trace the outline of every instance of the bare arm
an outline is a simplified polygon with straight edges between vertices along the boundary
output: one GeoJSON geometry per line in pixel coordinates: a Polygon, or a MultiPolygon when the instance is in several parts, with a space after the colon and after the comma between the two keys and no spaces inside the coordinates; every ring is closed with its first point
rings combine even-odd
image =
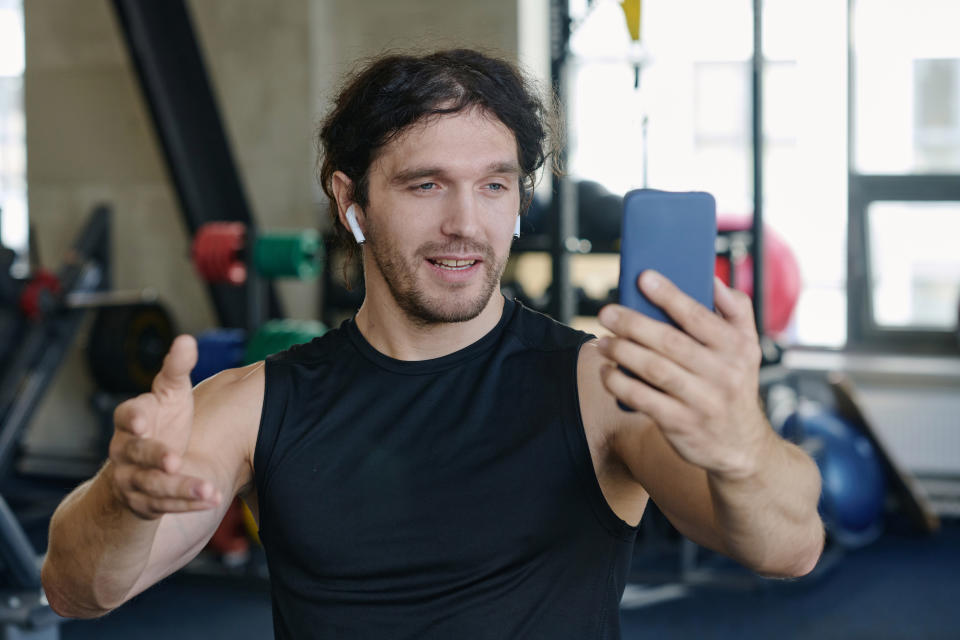
{"type": "Polygon", "coordinates": [[[681,532],[695,541],[727,554],[753,570],[766,575],[793,576],[807,574],[815,565],[823,546],[823,528],[816,510],[820,489],[819,472],[810,457],[775,434],[764,417],[758,401],[757,375],[760,356],[749,299],[717,282],[716,303],[720,315],[710,313],[661,277],[658,288],[644,288],[644,293],[673,317],[686,333],[613,304],[601,313],[601,322],[617,336],[599,341],[599,351],[612,361],[636,373],[641,380],[631,379],[609,363],[599,366],[605,390],[639,412],[634,415],[614,409],[609,412],[610,448],[681,532]]]}
{"type": "Polygon", "coordinates": [[[67,617],[95,617],[109,611],[185,564],[200,551],[217,527],[233,496],[249,484],[251,477],[250,459],[262,402],[263,376],[259,366],[225,372],[191,391],[188,374],[196,358],[196,345],[190,337],[176,340],[151,391],[119,406],[115,414],[115,430],[110,449],[110,459],[95,477],[78,487],[60,504],[50,523],[50,541],[42,572],[43,587],[54,610],[67,617]]]}
{"type": "Polygon", "coordinates": [[[646,428],[620,430],[612,447],[629,468],[635,481],[645,487],[661,510],[681,533],[697,543],[730,556],[760,574],[772,576],[802,576],[814,567],[822,546],[824,533],[815,509],[819,493],[819,478],[812,460],[794,445],[779,439],[755,475],[739,482],[735,480],[725,481],[719,476],[682,459],[653,422],[646,428]]]}

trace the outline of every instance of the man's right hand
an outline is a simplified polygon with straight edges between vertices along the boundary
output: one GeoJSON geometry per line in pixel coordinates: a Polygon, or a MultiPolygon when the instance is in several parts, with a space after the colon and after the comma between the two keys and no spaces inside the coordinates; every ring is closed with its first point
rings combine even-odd
{"type": "Polygon", "coordinates": [[[155,519],[164,514],[204,510],[217,506],[222,498],[212,481],[180,473],[192,431],[194,408],[192,384],[189,375],[197,359],[197,342],[190,336],[180,336],[174,342],[149,392],[127,401],[118,406],[114,414],[115,431],[110,443],[109,456],[112,467],[112,485],[118,500],[142,519],[155,519]]]}

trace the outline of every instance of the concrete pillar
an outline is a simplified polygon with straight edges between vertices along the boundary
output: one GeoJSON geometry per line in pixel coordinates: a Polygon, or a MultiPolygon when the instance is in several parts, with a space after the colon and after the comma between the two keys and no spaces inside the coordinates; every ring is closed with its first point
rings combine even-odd
{"type": "MultiPolygon", "coordinates": [[[[114,286],[120,289],[152,286],[171,309],[182,330],[193,332],[214,326],[214,314],[203,285],[196,278],[188,258],[188,239],[145,105],[111,7],[108,1],[26,0],[24,8],[26,40],[25,107],[27,122],[29,211],[43,262],[56,267],[93,206],[100,201],[114,205],[114,286]]],[[[316,227],[317,219],[313,184],[311,107],[310,100],[308,0],[265,3],[258,0],[196,0],[189,5],[254,215],[264,229],[316,227]]],[[[97,428],[86,406],[92,387],[80,352],[86,338],[82,335],[36,416],[26,444],[33,448],[84,447],[95,437],[97,428]]],[[[294,284],[280,288],[289,315],[312,318],[317,307],[314,284],[294,284]]]]}

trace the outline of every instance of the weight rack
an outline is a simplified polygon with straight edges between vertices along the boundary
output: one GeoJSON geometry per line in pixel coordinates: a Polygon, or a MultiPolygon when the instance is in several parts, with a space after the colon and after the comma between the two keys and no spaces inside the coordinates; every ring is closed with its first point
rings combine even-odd
{"type": "MultiPolygon", "coordinates": [[[[72,306],[67,301],[72,294],[105,292],[110,285],[109,239],[110,235],[110,209],[100,205],[92,213],[56,275],[57,287],[47,287],[35,292],[36,317],[19,327],[17,345],[3,364],[0,380],[0,476],[5,477],[10,474],[13,456],[34,412],[74,339],[86,311],[86,305],[72,306]]],[[[50,610],[40,584],[40,560],[18,520],[0,494],[0,557],[6,572],[9,587],[0,590],[0,637],[45,640],[58,638],[58,617],[50,610]]]]}

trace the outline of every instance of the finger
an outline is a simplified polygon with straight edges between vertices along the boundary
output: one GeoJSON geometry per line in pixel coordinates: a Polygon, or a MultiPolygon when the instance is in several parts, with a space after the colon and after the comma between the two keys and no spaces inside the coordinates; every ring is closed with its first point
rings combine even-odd
{"type": "Polygon", "coordinates": [[[715,277],[715,288],[714,297],[717,310],[732,324],[741,332],[752,336],[756,336],[756,323],[751,299],[743,292],[730,288],[719,278],[715,277]]]}
{"type": "Polygon", "coordinates": [[[155,498],[171,498],[183,500],[208,502],[212,500],[218,492],[212,483],[196,477],[184,475],[168,473],[159,470],[148,469],[139,470],[132,474],[130,483],[133,489],[155,498]]]}
{"type": "Polygon", "coordinates": [[[195,339],[189,335],[180,335],[174,341],[164,359],[161,370],[154,379],[152,386],[152,391],[160,396],[185,392],[189,392],[192,388],[190,373],[197,361],[197,345],[195,339]]]}
{"type": "Polygon", "coordinates": [[[695,404],[698,400],[703,386],[697,376],[661,355],[630,340],[614,338],[602,338],[597,344],[603,354],[657,389],[675,398],[688,405],[695,404]]]}
{"type": "Polygon", "coordinates": [[[168,513],[182,513],[208,510],[217,507],[220,502],[219,498],[215,501],[206,501],[172,498],[158,498],[138,492],[134,492],[128,496],[128,506],[138,515],[145,518],[153,519],[168,513]]]}
{"type": "Polygon", "coordinates": [[[698,341],[709,346],[720,347],[729,343],[731,328],[724,321],[702,304],[686,294],[666,278],[653,270],[646,270],[639,278],[639,287],[648,299],[667,313],[681,328],[698,341]]]}
{"type": "Polygon", "coordinates": [[[122,449],[121,456],[125,461],[141,467],[157,469],[169,473],[174,473],[179,467],[181,460],[179,455],[172,451],[164,444],[157,440],[146,438],[131,438],[122,449]]]}
{"type": "Polygon", "coordinates": [[[619,305],[607,305],[601,310],[599,317],[600,323],[618,336],[631,340],[660,354],[690,372],[707,377],[724,376],[722,364],[709,349],[683,332],[668,324],[651,319],[643,314],[619,305]]]}
{"type": "Polygon", "coordinates": [[[612,365],[607,364],[602,367],[601,374],[604,386],[617,400],[634,409],[643,412],[660,425],[668,425],[678,422],[680,418],[686,411],[678,401],[651,387],[642,381],[630,377],[612,365]]]}
{"type": "Polygon", "coordinates": [[[126,401],[117,406],[114,412],[114,423],[115,429],[136,436],[142,436],[148,433],[152,420],[151,412],[156,408],[156,399],[149,394],[144,394],[126,401]]]}

